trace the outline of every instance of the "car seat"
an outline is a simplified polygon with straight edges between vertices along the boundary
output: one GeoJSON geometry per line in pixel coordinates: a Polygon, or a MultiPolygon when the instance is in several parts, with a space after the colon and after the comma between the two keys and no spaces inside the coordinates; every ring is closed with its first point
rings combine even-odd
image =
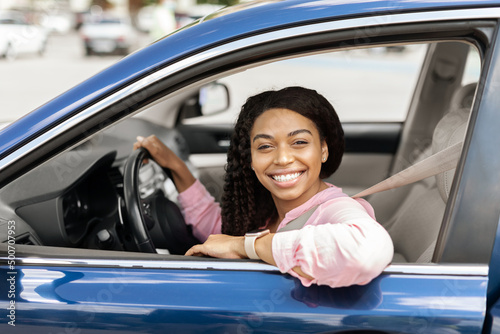
{"type": "MultiPolygon", "coordinates": [[[[385,202],[397,201],[399,205],[390,217],[379,222],[386,228],[393,240],[395,251],[392,263],[405,262],[412,262],[423,263],[431,261],[444,213],[455,170],[454,169],[400,188],[372,195],[369,199],[377,215],[377,208],[385,202]]],[[[435,128],[432,139],[432,144],[419,155],[415,162],[420,161],[432,154],[436,153],[459,142],[464,139],[476,86],[476,84],[470,84],[460,88],[454,96],[450,104],[449,112],[444,115],[435,128]]]]}

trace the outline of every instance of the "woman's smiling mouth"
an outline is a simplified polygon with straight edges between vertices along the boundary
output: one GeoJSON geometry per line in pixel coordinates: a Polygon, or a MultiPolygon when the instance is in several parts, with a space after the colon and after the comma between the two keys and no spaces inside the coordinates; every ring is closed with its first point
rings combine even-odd
{"type": "Polygon", "coordinates": [[[272,175],[271,174],[271,178],[276,181],[279,182],[287,182],[292,181],[296,179],[304,173],[303,171],[301,172],[292,173],[288,174],[272,175]]]}

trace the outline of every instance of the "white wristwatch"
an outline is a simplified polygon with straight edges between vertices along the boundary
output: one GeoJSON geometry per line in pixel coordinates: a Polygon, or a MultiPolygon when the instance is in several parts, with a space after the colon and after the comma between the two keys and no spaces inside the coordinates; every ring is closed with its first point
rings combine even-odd
{"type": "Polygon", "coordinates": [[[255,240],[259,238],[270,233],[270,229],[265,229],[267,230],[263,230],[254,232],[249,232],[245,234],[244,246],[245,250],[246,253],[249,259],[260,259],[255,250],[255,240]]]}

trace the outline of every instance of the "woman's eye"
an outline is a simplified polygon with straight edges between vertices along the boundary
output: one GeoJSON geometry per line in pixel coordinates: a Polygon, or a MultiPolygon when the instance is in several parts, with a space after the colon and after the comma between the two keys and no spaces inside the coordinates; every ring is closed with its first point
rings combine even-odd
{"type": "Polygon", "coordinates": [[[256,149],[261,150],[265,150],[271,148],[271,146],[269,145],[261,145],[256,149]]]}

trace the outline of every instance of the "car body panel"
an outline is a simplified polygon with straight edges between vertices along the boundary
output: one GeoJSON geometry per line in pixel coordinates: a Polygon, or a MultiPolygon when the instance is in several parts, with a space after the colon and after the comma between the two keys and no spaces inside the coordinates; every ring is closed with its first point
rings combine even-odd
{"type": "Polygon", "coordinates": [[[499,322],[500,318],[500,313],[499,306],[500,305],[496,304],[491,311],[490,315],[491,317],[491,325],[488,327],[487,332],[488,333],[496,334],[500,333],[500,324],[499,322]]]}
{"type": "MultiPolygon", "coordinates": [[[[219,269],[210,269],[211,263],[184,263],[192,269],[175,269],[175,264],[168,269],[141,268],[152,264],[146,261],[134,268],[127,268],[127,263],[108,261],[102,267],[68,266],[58,267],[56,259],[51,266],[18,266],[15,278],[20,292],[16,304],[16,311],[23,315],[16,322],[16,330],[27,330],[40,326],[47,332],[73,328],[89,333],[98,333],[104,328],[109,332],[131,333],[147,327],[149,334],[168,331],[183,332],[197,332],[314,333],[331,331],[366,330],[407,333],[438,333],[453,329],[461,333],[479,333],[484,320],[487,279],[483,268],[471,268],[468,276],[455,276],[451,267],[448,275],[413,274],[399,273],[397,265],[367,285],[334,289],[316,285],[306,288],[296,279],[272,269],[260,272],[236,269],[242,264],[227,262],[219,269]]],[[[158,268],[169,264],[160,262],[152,265],[158,268]]],[[[9,277],[9,270],[2,266],[2,271],[9,277]]]]}
{"type": "Polygon", "coordinates": [[[496,314],[492,317],[496,317],[496,321],[498,326],[499,317],[500,297],[500,269],[498,265],[496,265],[500,260],[500,242],[497,240],[500,240],[500,223],[497,227],[496,236],[491,258],[489,268],[488,277],[489,281],[488,285],[487,300],[488,307],[492,307],[491,312],[496,314]]]}

